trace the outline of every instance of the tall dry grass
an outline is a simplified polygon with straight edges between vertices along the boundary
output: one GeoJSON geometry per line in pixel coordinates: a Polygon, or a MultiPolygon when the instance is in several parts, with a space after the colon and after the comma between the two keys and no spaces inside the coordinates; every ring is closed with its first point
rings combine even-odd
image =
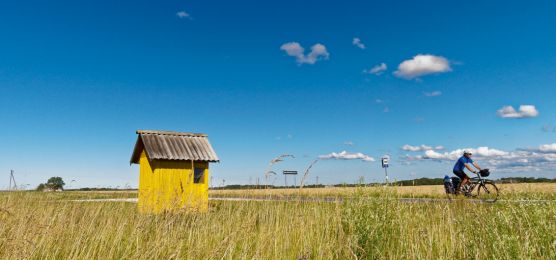
{"type": "MultiPolygon", "coordinates": [[[[400,186],[340,187],[312,188],[268,189],[232,190],[210,190],[209,194],[214,197],[286,197],[290,196],[313,197],[351,197],[361,195],[362,190],[365,196],[379,197],[384,196],[384,192],[395,193],[397,196],[409,198],[446,198],[445,191],[443,185],[424,185],[422,186],[400,186]]],[[[501,194],[501,199],[525,199],[529,200],[536,199],[556,199],[556,183],[525,183],[523,184],[497,184],[501,194]]]]}
{"type": "MultiPolygon", "coordinates": [[[[138,214],[135,203],[119,202],[76,202],[76,198],[96,198],[96,193],[52,193],[22,192],[0,193],[0,259],[50,258],[103,259],[161,259],[171,258],[194,259],[411,259],[463,258],[484,259],[556,259],[556,202],[482,204],[465,201],[455,202],[409,203],[398,200],[401,195],[391,189],[381,189],[379,199],[367,200],[368,196],[376,196],[375,192],[367,189],[355,189],[350,195],[352,199],[334,203],[316,202],[222,201],[212,203],[210,212],[203,214],[187,213],[152,215],[138,214]]],[[[128,197],[115,192],[114,197],[128,197]]],[[[518,193],[524,198],[529,193],[518,193]]]]}

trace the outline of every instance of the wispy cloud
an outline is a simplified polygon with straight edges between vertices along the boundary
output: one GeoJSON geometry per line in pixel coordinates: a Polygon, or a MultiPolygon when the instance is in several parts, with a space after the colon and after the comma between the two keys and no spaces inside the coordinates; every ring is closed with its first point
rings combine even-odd
{"type": "Polygon", "coordinates": [[[298,64],[314,64],[320,60],[325,60],[329,59],[329,54],[325,46],[319,43],[316,44],[311,47],[311,52],[305,56],[305,50],[299,43],[295,42],[284,43],[280,48],[281,50],[285,51],[288,56],[295,57],[298,64]]]}
{"type": "Polygon", "coordinates": [[[349,160],[360,160],[368,162],[374,162],[375,160],[374,158],[368,155],[361,153],[350,153],[346,151],[343,151],[339,153],[333,152],[329,154],[319,156],[319,159],[328,159],[349,160]]]}
{"type": "Polygon", "coordinates": [[[192,19],[191,15],[187,12],[182,10],[182,11],[177,12],[176,15],[179,18],[183,18],[181,19],[185,18],[192,19]]]}
{"type": "Polygon", "coordinates": [[[442,92],[440,91],[433,91],[431,92],[424,92],[423,94],[427,97],[434,97],[441,96],[442,94],[442,92]]]}
{"type": "Polygon", "coordinates": [[[402,146],[402,148],[401,149],[405,151],[411,151],[413,152],[431,150],[442,150],[445,148],[442,146],[430,146],[422,144],[423,145],[418,146],[414,146],[406,144],[407,145],[402,146]]]}
{"type": "Polygon", "coordinates": [[[354,146],[354,142],[350,141],[346,141],[342,144],[349,146],[354,146]]]}
{"type": "Polygon", "coordinates": [[[387,65],[385,63],[381,63],[381,64],[376,65],[370,69],[366,70],[363,71],[363,73],[369,74],[380,75],[385,71],[387,70],[387,65]]]}
{"type": "Polygon", "coordinates": [[[511,106],[505,106],[498,110],[497,111],[497,115],[502,118],[516,119],[536,117],[540,114],[534,105],[520,105],[518,110],[517,111],[511,106]]]}
{"type": "Polygon", "coordinates": [[[354,45],[361,49],[366,49],[366,47],[362,42],[360,38],[355,37],[354,39],[353,37],[352,44],[354,45]]]}
{"type": "Polygon", "coordinates": [[[424,75],[442,73],[451,71],[450,62],[445,58],[441,56],[437,56],[428,54],[419,54],[410,59],[406,60],[399,64],[398,69],[394,73],[396,76],[407,79],[413,79],[424,75]]]}

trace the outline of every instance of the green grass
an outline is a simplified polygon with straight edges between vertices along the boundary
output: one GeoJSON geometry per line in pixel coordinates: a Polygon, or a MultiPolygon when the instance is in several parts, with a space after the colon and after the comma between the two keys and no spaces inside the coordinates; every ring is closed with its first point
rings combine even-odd
{"type": "MultiPolygon", "coordinates": [[[[495,258],[556,259],[556,203],[505,203],[485,204],[466,201],[425,203],[408,203],[397,200],[399,194],[389,191],[382,193],[381,199],[368,200],[364,189],[356,191],[353,200],[334,203],[228,201],[212,202],[209,213],[200,214],[183,212],[175,214],[145,215],[137,213],[136,204],[124,202],[76,202],[68,200],[86,198],[98,198],[99,194],[18,192],[0,193],[0,259],[38,258],[119,259],[151,258],[222,259],[410,259],[465,258],[490,259],[495,258]]],[[[102,193],[101,196],[129,197],[134,195],[117,193],[102,193]]],[[[528,194],[520,193],[525,199],[528,194]]]]}

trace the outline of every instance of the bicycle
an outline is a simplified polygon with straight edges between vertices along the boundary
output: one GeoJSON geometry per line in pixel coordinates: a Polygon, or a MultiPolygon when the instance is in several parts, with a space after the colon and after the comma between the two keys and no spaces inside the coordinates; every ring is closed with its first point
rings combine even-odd
{"type": "Polygon", "coordinates": [[[453,199],[462,192],[467,197],[480,199],[481,201],[488,202],[493,202],[497,201],[499,194],[498,188],[493,180],[488,179],[484,178],[490,175],[489,169],[484,169],[476,173],[477,177],[470,178],[470,181],[465,185],[461,187],[461,191],[458,191],[457,188],[461,180],[457,177],[449,178],[447,175],[444,182],[445,190],[449,200],[453,199]]]}

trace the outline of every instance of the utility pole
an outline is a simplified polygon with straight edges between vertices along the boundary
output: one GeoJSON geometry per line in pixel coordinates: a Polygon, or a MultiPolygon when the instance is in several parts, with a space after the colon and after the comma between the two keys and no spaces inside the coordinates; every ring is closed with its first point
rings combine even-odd
{"type": "Polygon", "coordinates": [[[316,176],[316,186],[320,185],[319,184],[319,176],[316,176]]]}

